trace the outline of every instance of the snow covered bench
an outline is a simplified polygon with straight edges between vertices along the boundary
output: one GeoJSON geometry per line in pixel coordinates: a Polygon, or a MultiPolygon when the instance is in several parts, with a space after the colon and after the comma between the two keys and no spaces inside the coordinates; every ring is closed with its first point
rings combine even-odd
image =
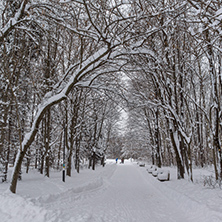
{"type": "Polygon", "coordinates": [[[165,170],[152,165],[153,166],[149,166],[147,169],[147,172],[151,174],[155,177],[158,177],[156,178],[160,181],[169,181],[170,179],[170,172],[169,170],[165,170]]]}
{"type": "Polygon", "coordinates": [[[157,170],[157,167],[152,165],[147,168],[147,172],[152,174],[153,171],[157,170]]]}
{"type": "Polygon", "coordinates": [[[148,167],[147,169],[148,173],[152,174],[155,178],[158,174],[158,173],[162,171],[163,170],[157,167],[152,165],[153,166],[148,167]]]}
{"type": "Polygon", "coordinates": [[[139,167],[145,167],[145,163],[144,162],[140,162],[138,163],[139,167]]]}
{"type": "Polygon", "coordinates": [[[163,171],[165,170],[162,170],[162,171],[158,173],[157,178],[159,181],[169,181],[170,179],[170,171],[168,170],[163,171]]]}
{"type": "Polygon", "coordinates": [[[152,171],[152,175],[155,177],[157,177],[160,172],[161,174],[163,170],[160,168],[155,167],[155,169],[156,170],[152,171]]]}

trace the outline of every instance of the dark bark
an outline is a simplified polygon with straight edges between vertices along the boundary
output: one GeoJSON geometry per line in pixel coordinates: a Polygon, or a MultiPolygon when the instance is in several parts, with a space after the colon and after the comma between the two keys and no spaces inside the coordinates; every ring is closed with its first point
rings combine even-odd
{"type": "Polygon", "coordinates": [[[27,159],[26,164],[26,173],[30,172],[29,171],[30,164],[31,156],[30,148],[27,153],[26,161],[27,159]]]}
{"type": "Polygon", "coordinates": [[[76,147],[75,162],[75,168],[78,174],[80,170],[80,140],[77,136],[76,141],[76,147]]]}
{"type": "Polygon", "coordinates": [[[159,111],[157,106],[155,113],[155,138],[156,154],[156,163],[159,168],[161,168],[161,162],[160,147],[160,143],[159,128],[159,111]]]}
{"type": "Polygon", "coordinates": [[[51,113],[50,109],[49,109],[46,114],[45,129],[45,174],[48,178],[49,177],[50,161],[49,153],[50,149],[50,145],[49,147],[50,141],[50,129],[51,125],[50,127],[51,122],[50,124],[51,120],[50,122],[51,117],[51,113]]]}
{"type": "Polygon", "coordinates": [[[92,170],[95,170],[96,160],[96,154],[97,153],[93,152],[92,159],[92,170]]]}
{"type": "Polygon", "coordinates": [[[101,159],[101,164],[104,168],[105,164],[105,159],[104,155],[101,159]]]}
{"type": "Polygon", "coordinates": [[[90,156],[89,161],[88,169],[90,169],[92,165],[92,158],[90,156]]]}
{"type": "Polygon", "coordinates": [[[175,152],[177,165],[177,178],[180,179],[184,179],[184,169],[182,161],[180,157],[179,152],[177,148],[176,142],[174,138],[173,132],[174,131],[170,130],[170,134],[173,147],[175,152]]]}

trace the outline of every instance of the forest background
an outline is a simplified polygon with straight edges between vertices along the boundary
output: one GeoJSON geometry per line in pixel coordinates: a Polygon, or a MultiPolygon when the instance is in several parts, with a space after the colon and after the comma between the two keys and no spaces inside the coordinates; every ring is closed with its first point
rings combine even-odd
{"type": "Polygon", "coordinates": [[[221,53],[222,3],[218,0],[101,0],[0,0],[0,59],[0,159],[3,181],[8,180],[8,166],[14,166],[10,189],[15,194],[17,181],[20,176],[22,163],[26,166],[27,174],[31,165],[49,177],[51,168],[61,169],[64,162],[67,176],[71,176],[73,160],[75,168],[79,173],[81,163],[87,160],[90,167],[95,168],[95,164],[99,161],[104,164],[105,157],[145,158],[160,167],[164,165],[177,165],[177,179],[184,178],[185,170],[193,181],[192,172],[193,165],[202,167],[214,164],[215,180],[220,180],[222,176],[221,141],[221,126],[222,64],[221,53]],[[121,120],[123,109],[127,114],[127,120],[124,131],[118,124],[121,120]]]}

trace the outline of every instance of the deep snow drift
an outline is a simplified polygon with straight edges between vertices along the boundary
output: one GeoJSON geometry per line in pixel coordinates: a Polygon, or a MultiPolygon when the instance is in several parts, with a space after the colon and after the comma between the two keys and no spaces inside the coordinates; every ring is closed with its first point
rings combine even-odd
{"type": "Polygon", "coordinates": [[[51,172],[50,178],[44,177],[32,169],[29,174],[23,174],[23,180],[18,183],[17,195],[12,194],[7,190],[9,183],[0,183],[0,221],[3,222],[64,222],[104,222],[114,221],[123,222],[161,222],[165,221],[169,222],[173,221],[178,222],[216,222],[222,221],[222,213],[221,209],[222,197],[222,190],[218,188],[212,190],[208,187],[204,187],[201,181],[202,175],[212,174],[207,170],[195,170],[194,184],[185,180],[176,181],[176,170],[170,167],[171,175],[171,181],[161,182],[151,175],[147,173],[146,167],[139,167],[135,162],[127,161],[123,164],[115,164],[115,160],[108,160],[105,167],[97,167],[96,171],[85,169],[80,172],[80,174],[74,173],[71,178],[66,177],[66,183],[62,182],[62,172],[51,172]]]}

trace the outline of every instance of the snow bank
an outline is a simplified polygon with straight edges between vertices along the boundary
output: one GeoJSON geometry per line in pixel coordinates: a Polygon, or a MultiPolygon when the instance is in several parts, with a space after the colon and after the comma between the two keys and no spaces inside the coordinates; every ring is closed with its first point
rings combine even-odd
{"type": "Polygon", "coordinates": [[[36,199],[38,203],[39,202],[44,203],[49,203],[55,201],[60,198],[65,197],[70,197],[71,202],[72,201],[79,199],[79,196],[75,196],[74,198],[71,198],[74,194],[79,194],[94,191],[98,189],[103,186],[104,182],[103,183],[103,178],[99,177],[99,178],[92,181],[87,182],[78,187],[76,187],[63,191],[65,192],[61,192],[54,194],[48,194],[40,197],[36,199]]]}
{"type": "Polygon", "coordinates": [[[23,197],[7,192],[1,194],[0,195],[0,214],[1,222],[19,222],[17,221],[26,222],[45,222],[43,221],[51,222],[55,221],[56,214],[53,217],[53,213],[46,210],[36,205],[27,199],[24,199],[23,197]]]}
{"type": "MultiPolygon", "coordinates": [[[[70,203],[76,201],[86,194],[97,190],[104,186],[108,178],[110,178],[116,169],[114,160],[107,163],[106,167],[97,167],[97,171],[87,170],[89,169],[82,170],[80,174],[73,173],[73,177],[66,177],[66,183],[62,182],[61,178],[62,178],[61,172],[53,171],[50,172],[50,178],[45,177],[37,172],[36,170],[30,170],[30,174],[22,174],[23,179],[18,184],[17,194],[12,194],[8,189],[9,183],[0,183],[0,222],[59,222],[68,221],[72,222],[74,220],[66,217],[61,210],[47,209],[47,205],[55,204],[59,200],[69,199],[70,203]]],[[[69,205],[65,201],[61,202],[59,201],[58,205],[69,205]]],[[[12,170],[10,169],[10,175],[12,170]]]]}
{"type": "MultiPolygon", "coordinates": [[[[177,172],[176,168],[172,167],[164,167],[164,171],[170,171],[170,177],[171,175],[170,181],[165,182],[161,183],[155,178],[150,176],[149,183],[159,190],[159,194],[167,198],[171,202],[176,204],[179,208],[183,210],[184,214],[189,222],[222,222],[221,204],[222,194],[222,190],[218,188],[216,189],[212,189],[208,187],[204,187],[202,179],[203,175],[208,175],[212,173],[211,168],[207,169],[193,169],[194,177],[194,183],[188,181],[188,175],[185,175],[186,179],[178,180],[176,178],[177,172]]],[[[144,175],[148,175],[145,173],[144,171],[144,175]]]]}

